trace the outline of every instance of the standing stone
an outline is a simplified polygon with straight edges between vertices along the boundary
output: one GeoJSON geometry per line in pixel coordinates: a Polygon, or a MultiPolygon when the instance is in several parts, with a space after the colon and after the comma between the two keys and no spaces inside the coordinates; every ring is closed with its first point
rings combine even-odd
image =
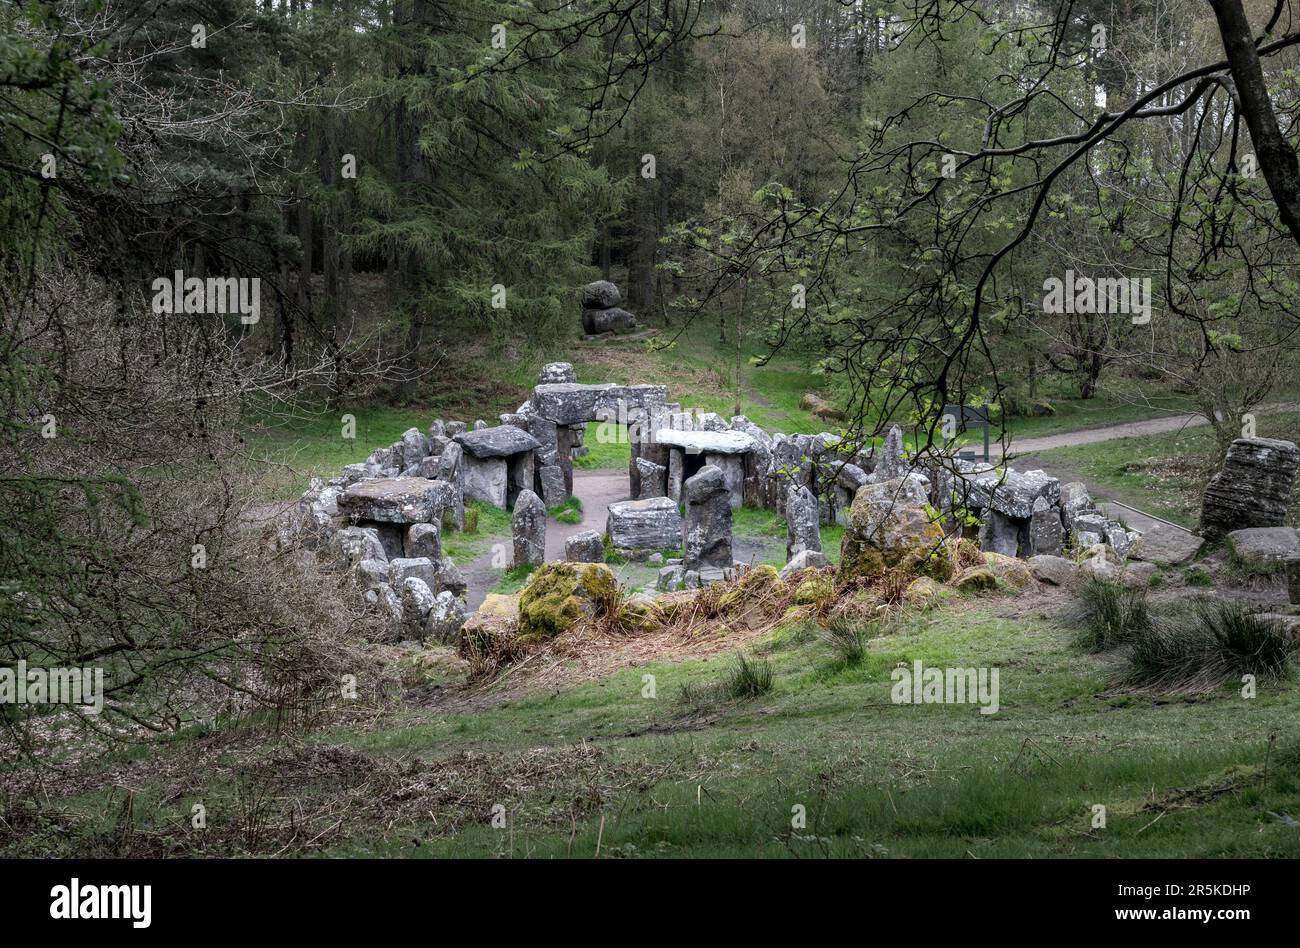
{"type": "Polygon", "coordinates": [[[466,621],[466,611],[464,603],[450,591],[445,590],[437,594],[425,620],[425,634],[436,641],[446,644],[455,644],[459,639],[460,632],[466,621]]]}
{"type": "Polygon", "coordinates": [[[877,457],[871,476],[873,482],[885,482],[905,476],[910,470],[904,457],[903,436],[900,426],[894,425],[888,431],[877,457]]]}
{"type": "Polygon", "coordinates": [[[1072,482],[1061,485],[1059,501],[1063,526],[1070,527],[1075,517],[1085,511],[1094,509],[1092,500],[1085,484],[1081,482],[1072,482]]]}
{"type": "Polygon", "coordinates": [[[462,459],[462,468],[464,477],[463,492],[466,500],[476,500],[487,503],[501,509],[506,509],[508,501],[508,465],[506,459],[502,457],[477,458],[467,454],[462,459]]]}
{"type": "Polygon", "coordinates": [[[684,477],[684,450],[674,447],[669,449],[669,462],[667,467],[666,486],[666,496],[676,502],[680,503],[682,498],[682,488],[684,477]]]}
{"type": "Polygon", "coordinates": [[[532,490],[522,490],[518,496],[512,518],[512,526],[514,561],[516,567],[524,565],[540,566],[545,560],[546,509],[539,497],[532,490]]]}
{"type": "Polygon", "coordinates": [[[786,502],[787,540],[786,556],[788,561],[794,558],[796,554],[805,551],[822,552],[819,525],[819,505],[816,497],[808,487],[790,486],[786,502]]]}
{"type": "Polygon", "coordinates": [[[1018,551],[1021,523],[995,509],[987,509],[984,514],[979,531],[979,543],[981,551],[996,553],[1012,557],[1016,556],[1018,551]]]}
{"type": "Polygon", "coordinates": [[[727,569],[732,567],[732,509],[729,490],[722,470],[714,465],[707,465],[685,482],[683,489],[687,506],[687,516],[683,527],[684,565],[688,572],[711,568],[727,569]]]}
{"type": "Polygon", "coordinates": [[[404,542],[405,556],[417,558],[422,557],[435,561],[441,557],[440,530],[438,523],[420,523],[407,526],[404,542]]]}
{"type": "Polygon", "coordinates": [[[1028,555],[1060,556],[1064,546],[1064,527],[1059,510],[1048,503],[1046,499],[1040,496],[1034,501],[1029,527],[1029,548],[1028,555]]]}
{"type": "Polygon", "coordinates": [[[728,493],[730,506],[735,510],[743,506],[744,496],[744,478],[745,474],[743,454],[719,454],[705,453],[705,466],[713,466],[718,468],[722,474],[728,493]]]}
{"type": "Polygon", "coordinates": [[[447,444],[440,458],[437,473],[437,480],[447,485],[443,494],[442,517],[444,524],[451,525],[460,530],[464,530],[464,474],[462,465],[463,450],[460,444],[453,441],[447,444]]]}
{"type": "Polygon", "coordinates": [[[602,536],[595,531],[582,531],[565,538],[565,559],[574,562],[604,562],[604,546],[602,536]]]}
{"type": "Polygon", "coordinates": [[[541,466],[537,470],[537,475],[541,490],[541,496],[546,507],[550,509],[563,505],[567,499],[568,495],[565,489],[565,482],[563,469],[559,464],[541,466]]]}
{"type": "Polygon", "coordinates": [[[375,559],[387,562],[388,554],[381,541],[376,528],[354,526],[341,529],[331,539],[332,550],[336,558],[349,567],[365,559],[375,559]]]}
{"type": "Polygon", "coordinates": [[[1217,540],[1233,530],[1255,527],[1283,526],[1300,453],[1293,442],[1273,439],[1241,438],[1232,442],[1222,467],[1211,479],[1204,492],[1199,533],[1208,540],[1217,540]]]}
{"type": "Polygon", "coordinates": [[[435,597],[428,584],[422,578],[408,577],[397,587],[400,591],[402,620],[405,637],[422,641],[425,637],[427,629],[427,619],[435,604],[435,597]]]}
{"type": "Polygon", "coordinates": [[[1300,604],[1300,556],[1294,556],[1286,560],[1285,565],[1287,580],[1289,601],[1294,604],[1300,604]]]}
{"type": "Polygon", "coordinates": [[[452,438],[467,431],[467,426],[465,422],[459,421],[446,422],[445,429],[445,433],[447,437],[452,438]]]}
{"type": "Polygon", "coordinates": [[[428,444],[425,437],[418,428],[412,427],[404,432],[400,441],[393,446],[398,465],[404,472],[418,465],[428,452],[428,444]]]}
{"type": "Polygon", "coordinates": [[[650,461],[643,457],[638,457],[635,462],[639,477],[639,491],[636,499],[643,499],[666,496],[666,489],[667,469],[662,465],[650,461]]]}

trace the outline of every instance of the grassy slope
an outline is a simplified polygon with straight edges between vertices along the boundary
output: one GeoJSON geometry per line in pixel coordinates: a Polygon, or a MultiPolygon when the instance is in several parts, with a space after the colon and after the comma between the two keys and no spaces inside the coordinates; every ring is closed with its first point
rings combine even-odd
{"type": "MultiPolygon", "coordinates": [[[[1101,660],[1075,654],[1064,631],[1040,620],[1002,619],[996,606],[979,602],[916,618],[904,632],[876,640],[866,663],[857,668],[838,667],[821,641],[789,629],[763,647],[779,674],[772,694],[724,708],[702,727],[673,699],[680,684],[715,679],[730,659],[639,666],[570,690],[530,697],[472,716],[419,714],[365,735],[337,734],[334,738],[377,753],[443,756],[465,749],[509,756],[589,742],[605,750],[611,766],[674,770],[676,777],[622,790],[602,806],[575,826],[518,816],[507,833],[476,821],[449,838],[424,825],[416,848],[409,828],[389,833],[361,828],[331,852],[342,855],[489,855],[507,851],[543,856],[592,855],[599,835],[604,853],[683,856],[794,855],[995,856],[1300,855],[1300,834],[1267,814],[1300,815],[1300,765],[1293,761],[1244,780],[1231,792],[1168,810],[1150,806],[1180,789],[1223,783],[1230,768],[1261,765],[1268,734],[1285,734],[1300,705],[1294,683],[1247,701],[1228,691],[1208,701],[1163,703],[1102,697],[1101,660]],[[889,700],[891,666],[919,659],[928,665],[1000,666],[1002,712],[986,716],[961,706],[895,706],[889,700]],[[795,803],[807,809],[808,829],[792,835],[790,820],[795,803]],[[1106,830],[1090,830],[1093,803],[1109,809],[1106,830]],[[642,698],[645,674],[655,675],[658,698],[642,698]]],[[[518,813],[533,812],[543,802],[528,795],[502,804],[518,813]]]]}
{"type": "MultiPolygon", "coordinates": [[[[717,681],[732,658],[638,664],[591,683],[542,691],[482,712],[450,712],[409,706],[362,728],[336,727],[307,738],[310,745],[399,761],[441,763],[464,784],[465,801],[414,805],[397,824],[351,814],[324,854],[335,856],[592,856],[599,837],[602,856],[830,856],[957,857],[1300,856],[1300,834],[1280,816],[1300,817],[1300,760],[1293,727],[1300,705],[1295,676],[1247,701],[1231,689],[1197,700],[1156,701],[1104,695],[1105,659],[1076,652],[1067,631],[1035,616],[1020,603],[960,599],[937,611],[911,615],[898,631],[873,640],[867,660],[856,668],[838,665],[826,643],[795,625],[754,645],[776,670],[775,688],[764,697],[697,710],[677,698],[683,684],[717,681]],[[928,666],[998,667],[1001,675],[1001,712],[982,716],[973,706],[892,704],[890,668],[917,660],[928,666]],[[598,756],[557,777],[546,770],[549,763],[593,751],[598,756]],[[490,806],[497,801],[506,809],[505,829],[490,826],[490,806]],[[477,761],[495,768],[486,787],[471,778],[477,761]],[[1107,808],[1106,829],[1090,827],[1096,804],[1107,808]],[[794,806],[806,808],[807,828],[791,829],[794,806]],[[644,698],[645,675],[654,675],[657,697],[644,698]]],[[[243,790],[228,766],[176,798],[140,771],[134,777],[136,831],[145,834],[187,824],[194,799],[204,800],[214,833],[238,821],[243,790]]],[[[118,817],[121,799],[105,788],[62,803],[73,813],[101,815],[105,831],[118,817]]],[[[412,776],[410,794],[445,792],[412,776]]],[[[164,746],[166,753],[187,754],[186,740],[164,746]]]]}

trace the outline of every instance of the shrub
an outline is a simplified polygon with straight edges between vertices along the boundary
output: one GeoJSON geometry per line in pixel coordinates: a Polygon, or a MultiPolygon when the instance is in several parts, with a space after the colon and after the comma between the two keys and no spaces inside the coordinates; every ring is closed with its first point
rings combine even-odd
{"type": "Polygon", "coordinates": [[[1289,642],[1282,623],[1253,615],[1240,603],[1203,600],[1162,618],[1133,637],[1126,666],[1121,675],[1121,684],[1166,692],[1211,690],[1228,681],[1249,674],[1262,681],[1277,680],[1284,672],[1288,663],[1289,642]]]}
{"type": "Polygon", "coordinates": [[[861,664],[866,658],[870,636],[868,626],[843,616],[836,616],[829,619],[821,631],[821,636],[835,652],[838,662],[847,667],[855,667],[861,664]]]}
{"type": "Polygon", "coordinates": [[[1127,588],[1118,583],[1093,577],[1080,585],[1074,604],[1066,615],[1079,629],[1076,641],[1079,646],[1090,652],[1105,651],[1132,640],[1151,628],[1151,617],[1145,590],[1127,588]]]}
{"type": "Polygon", "coordinates": [[[743,655],[739,655],[725,680],[725,690],[730,697],[736,699],[747,699],[759,697],[771,691],[774,680],[774,673],[770,662],[766,659],[756,658],[748,661],[743,655]]]}

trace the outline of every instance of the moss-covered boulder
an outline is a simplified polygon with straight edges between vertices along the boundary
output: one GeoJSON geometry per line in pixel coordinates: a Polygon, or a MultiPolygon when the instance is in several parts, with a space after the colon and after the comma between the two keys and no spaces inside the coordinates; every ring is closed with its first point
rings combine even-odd
{"type": "Polygon", "coordinates": [[[986,565],[996,578],[1015,590],[1023,589],[1034,582],[1033,572],[1025,561],[1018,558],[987,551],[983,556],[986,565]]]}
{"type": "Polygon", "coordinates": [[[517,636],[520,616],[520,596],[489,593],[474,615],[465,622],[460,631],[459,651],[462,656],[469,657],[500,652],[505,644],[517,636]]]}
{"type": "Polygon", "coordinates": [[[927,576],[920,576],[909,584],[904,593],[904,603],[922,608],[927,608],[938,603],[943,597],[945,593],[945,588],[933,579],[927,576]]]}
{"type": "Polygon", "coordinates": [[[928,575],[932,571],[941,575],[951,573],[950,559],[943,544],[945,534],[928,509],[924,492],[918,481],[908,476],[863,486],[859,489],[849,510],[848,521],[841,547],[840,581],[862,578],[872,578],[886,569],[907,563],[928,575]]]}
{"type": "Polygon", "coordinates": [[[723,594],[719,601],[720,608],[725,612],[729,612],[757,598],[779,589],[783,583],[775,566],[764,564],[752,568],[744,572],[729,591],[723,594]]]}
{"type": "Polygon", "coordinates": [[[796,590],[794,598],[795,605],[814,605],[819,604],[834,597],[835,593],[833,578],[827,574],[816,574],[803,579],[796,590]]]}
{"type": "Polygon", "coordinates": [[[842,581],[860,578],[871,579],[883,573],[887,568],[884,556],[879,549],[846,531],[841,541],[841,555],[838,575],[842,581]]]}
{"type": "Polygon", "coordinates": [[[987,566],[972,566],[963,570],[953,578],[952,585],[958,589],[967,592],[975,592],[997,589],[997,578],[987,566]]]}
{"type": "Polygon", "coordinates": [[[551,638],[565,631],[583,619],[595,614],[601,602],[611,602],[618,588],[616,576],[608,565],[601,563],[582,563],[556,562],[544,564],[532,573],[519,598],[519,627],[521,640],[532,641],[551,638]]]}

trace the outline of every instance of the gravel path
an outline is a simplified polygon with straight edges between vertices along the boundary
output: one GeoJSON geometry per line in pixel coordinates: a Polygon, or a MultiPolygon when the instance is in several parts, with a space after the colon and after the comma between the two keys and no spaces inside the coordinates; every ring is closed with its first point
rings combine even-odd
{"type": "MultiPolygon", "coordinates": [[[[1015,440],[1010,445],[1012,456],[1125,438],[1139,437],[1179,431],[1188,428],[1201,427],[1209,423],[1202,415],[1180,414],[1135,421],[1104,427],[1085,429],[1053,435],[1015,440]]],[[[1256,409],[1256,414],[1300,412],[1300,403],[1286,402],[1263,405],[1256,409]]],[[[990,449],[991,454],[999,454],[1002,446],[991,442],[990,449]]]]}

